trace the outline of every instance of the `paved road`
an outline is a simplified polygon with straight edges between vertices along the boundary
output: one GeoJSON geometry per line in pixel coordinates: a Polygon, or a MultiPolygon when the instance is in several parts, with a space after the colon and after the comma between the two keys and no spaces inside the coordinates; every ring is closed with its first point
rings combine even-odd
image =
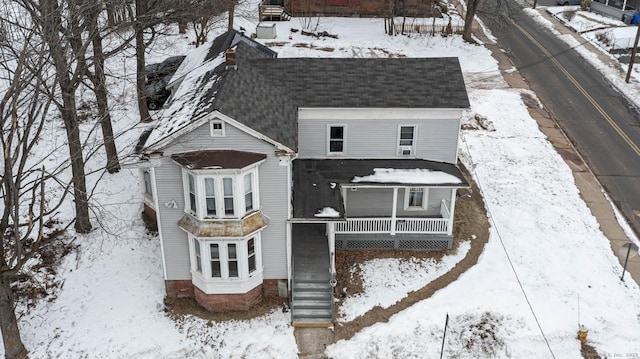
{"type": "Polygon", "coordinates": [[[560,125],[620,210],[631,224],[636,233],[640,235],[640,113],[627,99],[610,86],[606,79],[566,44],[522,12],[522,7],[513,1],[487,0],[478,15],[491,30],[501,48],[505,50],[522,75],[537,94],[549,112],[560,125]],[[501,4],[499,11],[494,10],[497,2],[501,4]]]}

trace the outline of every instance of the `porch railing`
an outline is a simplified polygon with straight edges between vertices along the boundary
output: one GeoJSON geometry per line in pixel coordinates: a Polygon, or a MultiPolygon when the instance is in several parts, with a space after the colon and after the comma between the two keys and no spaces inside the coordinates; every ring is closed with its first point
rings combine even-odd
{"type": "Polygon", "coordinates": [[[395,222],[395,228],[392,228],[392,218],[350,218],[343,222],[335,222],[335,234],[359,234],[366,233],[393,234],[400,233],[407,234],[411,233],[432,234],[444,234],[448,233],[448,225],[449,221],[448,218],[397,218],[395,222]]]}

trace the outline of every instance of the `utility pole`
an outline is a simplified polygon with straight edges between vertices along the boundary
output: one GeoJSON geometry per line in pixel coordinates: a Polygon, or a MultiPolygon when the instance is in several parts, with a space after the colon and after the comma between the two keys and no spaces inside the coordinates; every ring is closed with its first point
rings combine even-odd
{"type": "Polygon", "coordinates": [[[633,47],[628,69],[625,80],[626,83],[629,83],[631,74],[635,60],[638,44],[640,37],[640,24],[636,25],[638,29],[636,35],[633,47]]]}

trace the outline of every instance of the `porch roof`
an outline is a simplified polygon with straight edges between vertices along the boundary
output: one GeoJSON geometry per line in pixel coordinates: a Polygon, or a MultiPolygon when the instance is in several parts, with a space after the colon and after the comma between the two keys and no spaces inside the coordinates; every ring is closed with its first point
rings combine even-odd
{"type": "Polygon", "coordinates": [[[293,162],[293,219],[320,220],[344,220],[344,206],[341,190],[342,186],[356,187],[360,186],[377,187],[445,187],[454,188],[469,187],[459,168],[455,164],[417,159],[298,159],[293,162]]]}

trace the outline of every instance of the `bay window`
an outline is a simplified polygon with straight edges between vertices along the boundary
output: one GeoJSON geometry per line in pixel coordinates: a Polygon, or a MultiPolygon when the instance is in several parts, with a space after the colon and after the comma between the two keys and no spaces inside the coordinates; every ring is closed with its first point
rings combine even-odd
{"type": "Polygon", "coordinates": [[[199,238],[189,235],[189,249],[191,257],[191,268],[194,284],[207,293],[239,290],[243,283],[250,287],[260,283],[262,279],[260,248],[260,231],[239,239],[199,238]]]}
{"type": "Polygon", "coordinates": [[[241,171],[224,171],[206,170],[194,171],[183,168],[183,175],[185,186],[185,211],[201,220],[213,219],[240,218],[259,207],[257,192],[257,167],[241,171]]]}

